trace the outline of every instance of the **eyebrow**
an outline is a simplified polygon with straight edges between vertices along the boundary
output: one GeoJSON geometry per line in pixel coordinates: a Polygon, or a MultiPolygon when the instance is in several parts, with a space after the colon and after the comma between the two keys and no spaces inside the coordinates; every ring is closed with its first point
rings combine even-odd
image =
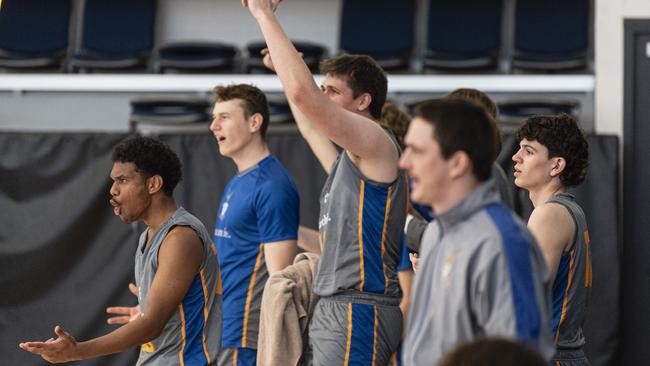
{"type": "Polygon", "coordinates": [[[526,148],[526,147],[532,149],[533,151],[537,151],[532,145],[525,143],[521,143],[520,146],[526,148]]]}

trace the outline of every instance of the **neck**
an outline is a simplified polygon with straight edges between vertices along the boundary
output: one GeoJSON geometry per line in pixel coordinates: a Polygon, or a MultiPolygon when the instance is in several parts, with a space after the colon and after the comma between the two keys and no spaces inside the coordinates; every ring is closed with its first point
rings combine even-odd
{"type": "Polygon", "coordinates": [[[264,141],[259,141],[256,143],[251,143],[249,144],[236,154],[231,157],[237,167],[238,172],[242,172],[249,168],[253,166],[266,157],[271,154],[268,147],[264,141]]]}
{"type": "Polygon", "coordinates": [[[529,190],[529,197],[532,203],[535,208],[540,206],[544,204],[554,195],[561,192],[566,192],[566,188],[558,184],[548,184],[538,188],[534,188],[529,190]]]}
{"type": "Polygon", "coordinates": [[[147,210],[147,214],[142,217],[142,221],[149,227],[150,234],[154,232],[173,215],[173,213],[177,210],[178,206],[174,199],[161,192],[159,197],[152,197],[152,201],[151,204],[147,210]]]}
{"type": "Polygon", "coordinates": [[[474,177],[466,177],[465,179],[461,179],[451,183],[447,190],[441,190],[441,196],[431,204],[437,216],[443,214],[459,204],[475,190],[480,184],[474,177]]]}

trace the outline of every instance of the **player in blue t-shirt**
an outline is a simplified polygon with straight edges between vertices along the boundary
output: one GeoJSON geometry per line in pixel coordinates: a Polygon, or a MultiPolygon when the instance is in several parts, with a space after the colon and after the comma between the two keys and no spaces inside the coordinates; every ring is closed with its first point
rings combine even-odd
{"type": "Polygon", "coordinates": [[[221,271],[223,300],[223,321],[221,350],[218,357],[218,365],[255,365],[261,301],[265,283],[270,273],[280,270],[292,263],[295,254],[299,217],[299,198],[295,184],[283,166],[269,151],[265,138],[269,117],[268,103],[262,91],[252,85],[217,86],[214,91],[216,101],[211,129],[219,145],[221,155],[231,158],[237,166],[238,173],[228,184],[223,193],[216,221],[214,240],[218,252],[221,271]]]}

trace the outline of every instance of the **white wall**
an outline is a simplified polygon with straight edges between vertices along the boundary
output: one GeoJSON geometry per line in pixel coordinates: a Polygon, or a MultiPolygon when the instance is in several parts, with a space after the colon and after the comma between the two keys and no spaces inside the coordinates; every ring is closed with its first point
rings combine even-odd
{"type": "Polygon", "coordinates": [[[623,68],[624,62],[624,26],[623,19],[628,18],[650,18],[650,0],[596,0],[595,17],[595,72],[596,78],[595,101],[595,121],[597,133],[615,134],[622,137],[623,131],[623,84],[624,72],[623,68]]]}
{"type": "MultiPolygon", "coordinates": [[[[256,23],[246,8],[242,8],[240,0],[159,0],[157,42],[162,43],[167,41],[188,40],[219,41],[230,43],[242,48],[249,42],[261,40],[262,36],[256,23]]],[[[338,49],[339,16],[341,5],[341,0],[284,0],[280,6],[277,13],[289,37],[296,40],[310,40],[326,46],[331,54],[338,49]]]]}

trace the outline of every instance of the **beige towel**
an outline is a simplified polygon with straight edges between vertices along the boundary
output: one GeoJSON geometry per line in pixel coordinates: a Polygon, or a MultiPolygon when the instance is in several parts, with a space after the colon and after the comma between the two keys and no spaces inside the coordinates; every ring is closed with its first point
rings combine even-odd
{"type": "Polygon", "coordinates": [[[308,253],[300,253],[295,257],[293,265],[271,275],[266,283],[261,304],[260,324],[257,353],[257,366],[292,366],[300,364],[303,350],[308,344],[308,327],[312,312],[318,298],[312,291],[313,280],[318,266],[319,255],[308,253]]]}

